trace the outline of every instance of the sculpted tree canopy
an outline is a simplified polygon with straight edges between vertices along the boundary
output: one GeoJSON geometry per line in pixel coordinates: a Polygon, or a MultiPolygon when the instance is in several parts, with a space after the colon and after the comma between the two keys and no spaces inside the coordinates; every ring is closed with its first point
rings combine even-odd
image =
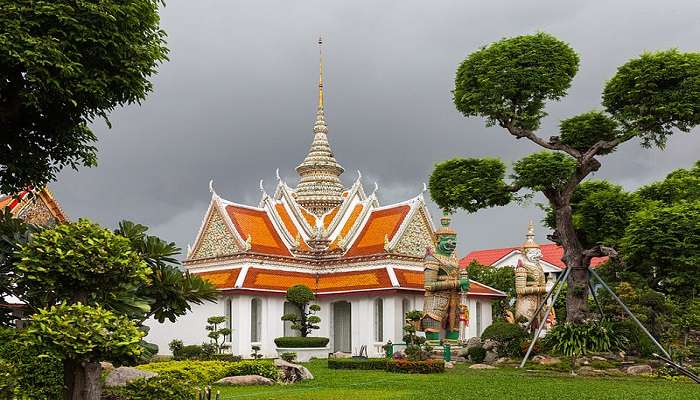
{"type": "Polygon", "coordinates": [[[160,29],[158,7],[163,3],[158,0],[105,1],[83,0],[15,0],[0,2],[0,124],[0,193],[15,193],[28,187],[43,187],[64,167],[92,166],[96,164],[96,137],[88,125],[97,119],[103,119],[109,124],[108,115],[115,107],[144,100],[152,85],[148,78],[155,74],[157,65],[166,60],[165,33],[160,29]]]}
{"type": "Polygon", "coordinates": [[[504,180],[504,165],[492,159],[483,164],[474,159],[455,159],[437,165],[430,182],[432,197],[440,207],[448,210],[463,209],[472,213],[482,208],[505,204],[518,197],[517,191],[523,189],[543,193],[551,206],[554,231],[550,238],[564,246],[564,263],[572,269],[568,279],[567,304],[567,321],[582,322],[587,316],[587,269],[593,257],[616,254],[614,249],[598,244],[598,238],[580,238],[571,213],[575,190],[584,179],[601,167],[600,157],[616,150],[619,145],[633,138],[639,138],[644,146],[663,147],[670,135],[677,131],[688,132],[700,122],[700,54],[672,50],[645,54],[624,64],[603,88],[603,110],[588,111],[561,121],[559,132],[546,138],[536,132],[545,116],[545,102],[563,98],[578,69],[579,57],[569,45],[548,34],[539,33],[500,40],[469,55],[458,68],[455,81],[454,102],[457,109],[468,117],[476,116],[485,118],[488,125],[498,125],[516,139],[526,139],[546,150],[527,156],[514,164],[514,172],[509,181],[504,180]],[[464,168],[465,164],[479,168],[464,168]]]}

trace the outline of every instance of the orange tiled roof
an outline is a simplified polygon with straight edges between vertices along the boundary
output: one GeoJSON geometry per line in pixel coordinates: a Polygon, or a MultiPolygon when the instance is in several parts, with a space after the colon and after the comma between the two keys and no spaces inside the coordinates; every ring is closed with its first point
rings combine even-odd
{"type": "Polygon", "coordinates": [[[233,288],[241,270],[238,267],[237,269],[221,271],[213,271],[198,273],[197,275],[204,279],[208,281],[217,288],[233,288]]]}
{"type": "Polygon", "coordinates": [[[251,251],[261,253],[285,256],[291,256],[290,252],[282,241],[272,224],[266,212],[262,210],[247,208],[234,205],[227,205],[226,210],[235,227],[245,241],[250,235],[251,239],[251,251]]]}
{"type": "Polygon", "coordinates": [[[311,249],[306,242],[302,239],[296,226],[293,222],[289,214],[283,204],[279,203],[275,205],[275,209],[278,215],[282,221],[287,231],[294,240],[300,239],[299,248],[306,251],[311,249]]]}
{"type": "Polygon", "coordinates": [[[375,289],[392,288],[391,281],[385,268],[359,271],[319,274],[250,268],[244,281],[243,287],[250,289],[259,289],[285,291],[290,287],[299,284],[304,284],[316,292],[321,293],[369,289],[375,289]]]}
{"type": "Polygon", "coordinates": [[[355,224],[362,211],[364,207],[362,204],[356,204],[348,218],[345,223],[342,227],[339,235],[333,242],[329,247],[333,249],[337,248],[339,244],[341,238],[347,238],[348,233],[355,224]]]}
{"type": "Polygon", "coordinates": [[[300,210],[302,215],[309,225],[309,226],[314,227],[316,226],[316,217],[312,214],[302,207],[299,207],[300,210]]]}
{"type": "MultiPolygon", "coordinates": [[[[492,265],[507,255],[516,250],[520,250],[520,247],[509,247],[505,248],[492,249],[472,251],[460,260],[460,266],[464,268],[468,266],[474,259],[480,264],[488,266],[492,265]]],[[[540,247],[542,254],[542,260],[559,268],[563,269],[567,267],[561,260],[563,253],[563,248],[556,244],[551,243],[547,244],[541,244],[540,247]]],[[[598,257],[591,260],[591,266],[595,267],[607,261],[609,257],[598,257]]]]}
{"type": "MultiPolygon", "coordinates": [[[[401,287],[419,289],[424,289],[424,275],[422,271],[404,270],[395,268],[394,271],[401,287]]],[[[470,285],[468,295],[477,295],[501,297],[506,296],[501,292],[492,288],[473,280],[470,280],[470,285]]]]}
{"type": "Polygon", "coordinates": [[[338,213],[340,208],[340,206],[336,206],[338,207],[333,208],[330,212],[325,215],[324,214],[323,220],[324,228],[328,228],[335,217],[338,213]]]}
{"type": "Polygon", "coordinates": [[[347,256],[355,256],[377,254],[384,252],[385,238],[391,240],[403,221],[410,209],[410,205],[402,205],[394,207],[372,211],[371,215],[357,238],[348,252],[347,256]]]}

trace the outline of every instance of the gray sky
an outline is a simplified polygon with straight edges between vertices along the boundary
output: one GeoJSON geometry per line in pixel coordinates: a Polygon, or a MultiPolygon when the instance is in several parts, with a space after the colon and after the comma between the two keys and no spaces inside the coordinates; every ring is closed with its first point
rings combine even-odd
{"type": "MultiPolygon", "coordinates": [[[[154,81],[155,89],[143,104],[114,111],[111,130],[99,123],[94,128],[99,138],[99,167],[63,172],[51,187],[70,218],[87,217],[109,227],[124,218],[149,225],[155,233],[184,247],[194,239],[210,198],[208,183],[213,178],[217,192],[228,200],[258,205],[260,178],[270,193],[274,188],[276,167],[293,187],[296,183],[295,166],[304,158],[311,140],[317,93],[318,55],[317,36],[324,34],[326,111],[331,143],[338,161],[345,167],[344,182],[349,185],[361,169],[368,190],[377,180],[382,204],[401,201],[418,194],[436,162],[455,157],[500,157],[509,163],[539,148],[523,140],[517,141],[498,128],[486,128],[482,120],[465,118],[455,110],[450,94],[457,65],[472,51],[501,38],[544,30],[569,43],[581,56],[580,70],[566,99],[548,105],[548,116],[539,135],[546,137],[553,135],[560,119],[600,107],[601,88],[621,64],[645,51],[674,47],[698,52],[700,1],[478,1],[270,1],[201,0],[168,2],[162,13],[162,27],[167,31],[170,61],[162,65],[154,81]]],[[[637,143],[628,143],[606,158],[596,177],[609,179],[631,189],[661,178],[673,169],[690,166],[698,157],[700,138],[697,130],[690,135],[673,135],[665,151],[641,149],[637,143]]],[[[521,244],[529,218],[539,222],[542,213],[532,204],[526,207],[516,205],[456,215],[453,223],[460,235],[460,255],[474,249],[521,244]]],[[[544,240],[545,228],[537,227],[538,240],[544,240]]],[[[430,204],[437,223],[438,210],[430,204]]]]}

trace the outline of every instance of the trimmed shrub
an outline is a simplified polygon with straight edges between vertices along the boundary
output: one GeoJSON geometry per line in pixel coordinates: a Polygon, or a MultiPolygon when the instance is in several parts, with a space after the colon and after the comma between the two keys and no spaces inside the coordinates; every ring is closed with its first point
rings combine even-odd
{"type": "Polygon", "coordinates": [[[475,346],[473,347],[472,347],[467,350],[467,354],[470,361],[474,363],[479,363],[483,362],[486,356],[486,350],[479,346],[475,346]]]}
{"type": "Polygon", "coordinates": [[[328,369],[346,369],[369,370],[386,370],[388,360],[384,358],[332,358],[328,359],[328,369]]]}
{"type": "Polygon", "coordinates": [[[416,373],[420,374],[439,373],[444,372],[445,368],[445,364],[443,360],[427,359],[429,360],[422,360],[418,361],[410,360],[388,360],[386,364],[386,369],[388,372],[403,373],[416,373]]]}
{"type": "Polygon", "coordinates": [[[291,336],[289,337],[279,337],[273,340],[278,347],[283,348],[319,348],[326,347],[329,341],[329,338],[323,337],[309,337],[291,336]]]}
{"type": "Polygon", "coordinates": [[[237,355],[229,354],[214,354],[208,359],[217,361],[234,362],[238,362],[242,360],[241,356],[237,355]]]}
{"type": "Polygon", "coordinates": [[[13,365],[16,373],[17,381],[17,390],[29,399],[60,399],[62,395],[63,379],[63,361],[59,356],[46,353],[39,349],[25,346],[19,339],[16,329],[0,329],[0,357],[13,365]]]}
{"type": "Polygon", "coordinates": [[[499,356],[503,357],[507,356],[512,357],[517,357],[521,355],[521,342],[527,339],[528,335],[526,333],[519,325],[513,324],[503,321],[498,321],[484,329],[481,337],[482,341],[487,339],[491,339],[498,342],[497,351],[499,356]]]}
{"type": "Polygon", "coordinates": [[[373,358],[366,359],[344,358],[328,359],[328,367],[331,369],[346,369],[369,370],[383,370],[396,373],[418,373],[423,374],[444,372],[445,367],[443,360],[416,360],[373,358]]]}
{"type": "Polygon", "coordinates": [[[156,376],[148,379],[141,379],[133,380],[123,387],[107,387],[103,389],[102,400],[150,400],[157,399],[180,400],[192,400],[197,393],[197,389],[193,385],[178,380],[171,377],[156,376]]]}
{"type": "Polygon", "coordinates": [[[173,359],[177,360],[199,359],[202,355],[202,347],[199,345],[189,345],[185,346],[176,347],[173,351],[173,359]]]}
{"type": "Polygon", "coordinates": [[[161,362],[141,365],[136,368],[157,373],[161,376],[171,378],[197,386],[208,385],[222,378],[230,376],[251,375],[259,375],[274,380],[279,379],[279,372],[272,362],[259,360],[255,361],[249,361],[230,362],[218,361],[177,361],[161,362]]]}
{"type": "Polygon", "coordinates": [[[283,360],[288,362],[293,363],[295,360],[297,356],[297,353],[293,352],[285,352],[280,355],[280,356],[283,360]]]}

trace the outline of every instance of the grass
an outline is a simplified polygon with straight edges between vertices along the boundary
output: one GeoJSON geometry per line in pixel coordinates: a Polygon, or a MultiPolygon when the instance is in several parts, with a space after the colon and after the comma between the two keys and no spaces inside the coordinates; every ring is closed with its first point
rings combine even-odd
{"type": "Polygon", "coordinates": [[[428,399],[433,400],[474,399],[519,400],[525,398],[544,400],[582,400],[591,399],[612,400],[633,399],[637,400],[686,399],[700,400],[700,385],[688,383],[677,383],[655,378],[633,377],[605,378],[574,377],[551,371],[532,371],[507,369],[485,370],[471,370],[462,364],[442,374],[420,375],[395,374],[382,371],[338,370],[328,370],[326,361],[318,360],[306,364],[317,379],[293,385],[279,385],[264,387],[220,387],[222,400],[237,399],[332,400],[340,399],[363,400],[385,399],[390,400],[428,399]]]}

